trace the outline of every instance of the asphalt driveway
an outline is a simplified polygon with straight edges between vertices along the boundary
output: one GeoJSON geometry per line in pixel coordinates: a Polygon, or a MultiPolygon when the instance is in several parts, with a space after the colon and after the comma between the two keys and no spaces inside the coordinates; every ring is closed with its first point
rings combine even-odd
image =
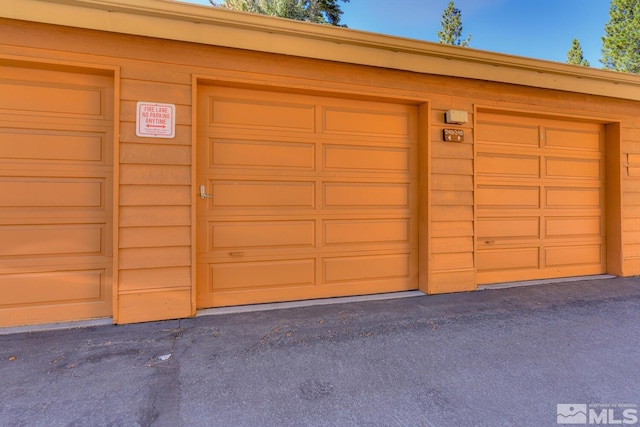
{"type": "Polygon", "coordinates": [[[613,278],[453,294],[199,317],[192,319],[119,326],[100,326],[64,330],[0,335],[0,426],[551,426],[569,422],[639,425],[640,387],[640,278],[613,278]]]}

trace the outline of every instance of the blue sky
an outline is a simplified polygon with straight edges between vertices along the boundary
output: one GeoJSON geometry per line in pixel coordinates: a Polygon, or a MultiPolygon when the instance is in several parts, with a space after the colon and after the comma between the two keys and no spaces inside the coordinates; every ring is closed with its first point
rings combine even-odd
{"type": "MultiPolygon", "coordinates": [[[[604,34],[604,27],[608,19],[610,0],[455,0],[455,6],[462,11],[463,35],[471,34],[471,48],[560,62],[565,62],[573,38],[577,38],[581,43],[585,57],[594,68],[601,68],[601,38],[604,34]]],[[[352,29],[436,42],[442,13],[450,0],[351,0],[350,3],[341,3],[344,13],[341,21],[352,29]]],[[[209,0],[180,0],[189,3],[208,5],[209,0]]]]}

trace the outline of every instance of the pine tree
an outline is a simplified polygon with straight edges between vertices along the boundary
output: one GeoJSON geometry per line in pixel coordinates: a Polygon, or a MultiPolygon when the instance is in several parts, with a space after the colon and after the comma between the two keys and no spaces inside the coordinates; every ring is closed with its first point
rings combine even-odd
{"type": "Polygon", "coordinates": [[[472,35],[467,35],[466,39],[462,40],[462,31],[463,29],[461,11],[455,7],[453,0],[451,0],[445,10],[443,11],[441,23],[442,30],[437,32],[439,41],[442,44],[446,44],[464,47],[468,46],[472,35]]]}
{"type": "Polygon", "coordinates": [[[572,42],[572,46],[567,55],[567,60],[566,62],[570,64],[583,66],[588,67],[590,66],[589,62],[584,58],[583,51],[579,42],[577,38],[574,38],[572,42]]]}
{"type": "Polygon", "coordinates": [[[640,73],[640,0],[611,0],[609,15],[609,20],[605,26],[605,34],[602,38],[603,45],[601,62],[605,68],[618,71],[633,73],[640,73]]]}
{"type": "Polygon", "coordinates": [[[349,0],[223,0],[219,3],[214,0],[210,0],[210,3],[215,6],[219,6],[239,11],[255,13],[317,23],[328,24],[339,26],[342,12],[338,1],[349,2],[349,0]]]}

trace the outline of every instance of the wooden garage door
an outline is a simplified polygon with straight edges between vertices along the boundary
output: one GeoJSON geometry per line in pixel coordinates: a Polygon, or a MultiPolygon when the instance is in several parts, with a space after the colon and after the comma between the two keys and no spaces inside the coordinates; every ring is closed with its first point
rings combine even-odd
{"type": "Polygon", "coordinates": [[[112,167],[113,78],[73,72],[4,66],[0,66],[0,326],[17,325],[111,316],[112,167]]]}
{"type": "Polygon", "coordinates": [[[477,119],[476,158],[476,258],[478,284],[606,273],[604,211],[605,202],[604,187],[604,125],[592,123],[480,112],[477,119]]]}
{"type": "Polygon", "coordinates": [[[214,197],[198,198],[197,306],[206,307],[399,291],[417,289],[417,159],[416,152],[417,108],[405,105],[241,89],[202,87],[199,94],[198,117],[198,169],[197,184],[214,197]]]}

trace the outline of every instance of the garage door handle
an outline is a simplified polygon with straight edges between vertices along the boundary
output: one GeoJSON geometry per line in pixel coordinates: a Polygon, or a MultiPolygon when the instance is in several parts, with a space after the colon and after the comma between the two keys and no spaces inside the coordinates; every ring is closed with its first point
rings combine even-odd
{"type": "Polygon", "coordinates": [[[215,196],[206,193],[205,191],[205,187],[204,185],[200,185],[200,194],[199,194],[201,199],[209,198],[213,198],[215,196]]]}

